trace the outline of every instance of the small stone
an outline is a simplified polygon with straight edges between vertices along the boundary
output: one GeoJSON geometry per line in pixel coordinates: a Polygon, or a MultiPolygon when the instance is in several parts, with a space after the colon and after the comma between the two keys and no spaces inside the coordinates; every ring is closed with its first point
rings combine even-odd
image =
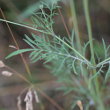
{"type": "Polygon", "coordinates": [[[2,74],[4,76],[9,77],[13,75],[14,74],[8,71],[2,71],[1,75],[2,74]]]}

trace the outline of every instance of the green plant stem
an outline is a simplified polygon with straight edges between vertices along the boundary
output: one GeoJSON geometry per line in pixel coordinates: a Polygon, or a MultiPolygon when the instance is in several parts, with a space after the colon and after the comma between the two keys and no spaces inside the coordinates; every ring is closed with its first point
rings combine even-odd
{"type": "MultiPolygon", "coordinates": [[[[92,32],[90,19],[89,10],[88,4],[88,0],[83,0],[84,9],[87,26],[87,29],[90,43],[91,58],[92,65],[93,63],[94,67],[96,65],[94,53],[93,47],[92,32]]],[[[98,78],[97,76],[94,80],[94,86],[92,82],[91,83],[92,88],[91,91],[96,92],[96,100],[97,102],[95,103],[98,103],[98,107],[97,105],[98,110],[105,110],[105,108],[103,102],[101,98],[101,93],[98,80],[98,78]]],[[[96,74],[96,69],[93,69],[93,74],[96,74]]]]}
{"type": "Polygon", "coordinates": [[[28,25],[23,24],[14,22],[8,20],[2,19],[0,17],[0,21],[5,22],[16,25],[22,27],[24,27],[28,29],[35,30],[33,31],[38,31],[45,34],[51,34],[42,30],[39,30],[35,28],[28,25]]]}
{"type": "Polygon", "coordinates": [[[84,9],[85,15],[87,26],[88,35],[90,43],[90,47],[91,55],[91,61],[95,67],[96,62],[95,64],[94,50],[93,47],[93,42],[92,35],[93,37],[92,32],[91,26],[92,27],[91,25],[89,11],[88,4],[88,0],[83,0],[84,2],[84,9]]]}
{"type": "Polygon", "coordinates": [[[110,57],[104,60],[98,64],[97,65],[96,67],[100,67],[102,65],[106,64],[110,62],[110,57]]]}
{"type": "Polygon", "coordinates": [[[78,24],[77,17],[76,13],[74,0],[70,0],[70,6],[71,10],[72,18],[74,22],[73,25],[74,25],[75,35],[76,40],[77,44],[76,42],[77,46],[77,47],[80,53],[81,53],[82,49],[81,48],[81,44],[79,32],[78,24]]]}

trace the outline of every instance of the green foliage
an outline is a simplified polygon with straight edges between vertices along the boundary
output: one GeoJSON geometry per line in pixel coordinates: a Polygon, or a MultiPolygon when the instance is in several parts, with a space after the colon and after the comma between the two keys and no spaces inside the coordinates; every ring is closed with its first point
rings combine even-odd
{"type": "MultiPolygon", "coordinates": [[[[97,110],[105,110],[101,104],[103,103],[103,97],[101,100],[102,94],[100,92],[102,89],[100,85],[99,84],[98,77],[105,79],[105,85],[107,81],[110,76],[110,61],[109,48],[110,46],[107,47],[103,39],[102,41],[102,45],[97,43],[94,45],[92,37],[90,20],[87,8],[88,7],[87,2],[88,4],[87,0],[84,0],[85,14],[87,22],[87,25],[89,37],[89,41],[82,46],[82,48],[81,52],[76,48],[77,42],[75,41],[76,37],[75,35],[74,37],[74,31],[72,31],[72,35],[69,38],[65,36],[63,37],[55,34],[54,31],[53,27],[54,23],[54,19],[52,18],[57,15],[56,10],[56,9],[60,7],[53,1],[49,2],[49,6],[48,4],[43,2],[42,7],[39,7],[39,11],[35,13],[33,17],[32,18],[33,24],[34,22],[33,28],[37,28],[35,29],[40,32],[40,35],[32,34],[32,35],[31,39],[29,36],[25,35],[25,39],[23,40],[32,48],[26,49],[21,49],[14,52],[7,56],[6,58],[9,58],[16,55],[24,52],[28,52],[30,51],[29,57],[32,63],[34,63],[38,61],[43,59],[44,61],[44,65],[52,71],[53,75],[57,77],[59,83],[63,83],[65,85],[59,89],[63,90],[66,95],[68,94],[75,93],[78,100],[78,97],[85,97],[88,101],[93,100],[94,103],[97,103],[101,105],[100,109],[97,106],[97,110]],[[86,54],[89,49],[90,48],[90,49],[91,54],[89,59],[86,54]],[[108,66],[107,71],[103,72],[103,68],[107,65],[108,66]],[[49,14],[44,11],[44,8],[48,9],[50,13],[49,14]],[[100,75],[104,72],[104,78],[100,75]]],[[[87,104],[86,109],[87,110],[91,104],[87,104]]],[[[73,103],[72,106],[74,105],[73,103]]]]}
{"type": "Polygon", "coordinates": [[[39,10],[39,9],[44,7],[45,9],[45,6],[49,8],[49,9],[53,8],[54,5],[57,4],[58,1],[61,1],[59,0],[42,0],[38,1],[25,9],[24,12],[22,12],[20,16],[17,18],[21,21],[30,16],[35,12],[39,10]]]}

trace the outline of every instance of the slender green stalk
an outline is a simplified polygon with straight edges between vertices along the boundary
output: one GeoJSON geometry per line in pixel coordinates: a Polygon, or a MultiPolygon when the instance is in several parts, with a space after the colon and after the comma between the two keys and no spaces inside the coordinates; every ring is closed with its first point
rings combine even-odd
{"type": "Polygon", "coordinates": [[[74,22],[73,25],[74,23],[74,27],[76,40],[77,44],[76,42],[77,46],[77,47],[80,53],[81,53],[82,49],[81,48],[81,44],[79,32],[78,24],[77,17],[76,13],[74,0],[70,0],[70,4],[71,10],[72,18],[74,22]]]}
{"type": "Polygon", "coordinates": [[[88,35],[90,43],[91,59],[91,60],[94,66],[96,64],[95,62],[94,51],[93,46],[93,42],[92,35],[93,37],[92,32],[91,26],[92,27],[91,25],[89,12],[88,1],[89,0],[83,0],[84,8],[85,15],[87,26],[88,35]]]}
{"type": "MultiPolygon", "coordinates": [[[[89,12],[88,1],[89,0],[83,0],[84,9],[87,26],[87,29],[90,43],[91,59],[93,61],[91,61],[94,66],[96,65],[94,53],[93,46],[92,33],[91,25],[89,12]]],[[[97,108],[99,109],[97,110],[105,110],[105,108],[103,102],[101,98],[101,93],[99,85],[98,79],[97,76],[94,80],[95,87],[94,85],[94,90],[92,90],[94,93],[96,88],[96,92],[97,102],[99,104],[97,108]]],[[[93,69],[93,74],[96,74],[96,69],[93,69]]],[[[92,82],[91,85],[93,86],[92,82]]]]}
{"type": "Polygon", "coordinates": [[[45,34],[51,34],[42,30],[37,29],[33,27],[23,24],[14,22],[8,20],[2,19],[0,17],[0,21],[5,22],[16,25],[22,27],[24,27],[28,29],[35,30],[33,31],[38,31],[45,34]]]}

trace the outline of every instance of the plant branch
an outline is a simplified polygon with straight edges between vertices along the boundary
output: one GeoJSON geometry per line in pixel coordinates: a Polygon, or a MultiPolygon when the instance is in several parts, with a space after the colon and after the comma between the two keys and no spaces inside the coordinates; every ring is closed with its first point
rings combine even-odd
{"type": "Polygon", "coordinates": [[[6,22],[17,25],[23,27],[37,31],[41,33],[42,33],[56,37],[57,39],[63,43],[72,50],[79,56],[84,60],[88,63],[87,64],[91,65],[91,63],[84,57],[74,48],[72,47],[64,41],[61,39],[56,35],[51,32],[45,32],[44,30],[40,30],[29,26],[17,23],[6,20],[2,19],[0,19],[0,21],[5,22],[6,22]]]}

